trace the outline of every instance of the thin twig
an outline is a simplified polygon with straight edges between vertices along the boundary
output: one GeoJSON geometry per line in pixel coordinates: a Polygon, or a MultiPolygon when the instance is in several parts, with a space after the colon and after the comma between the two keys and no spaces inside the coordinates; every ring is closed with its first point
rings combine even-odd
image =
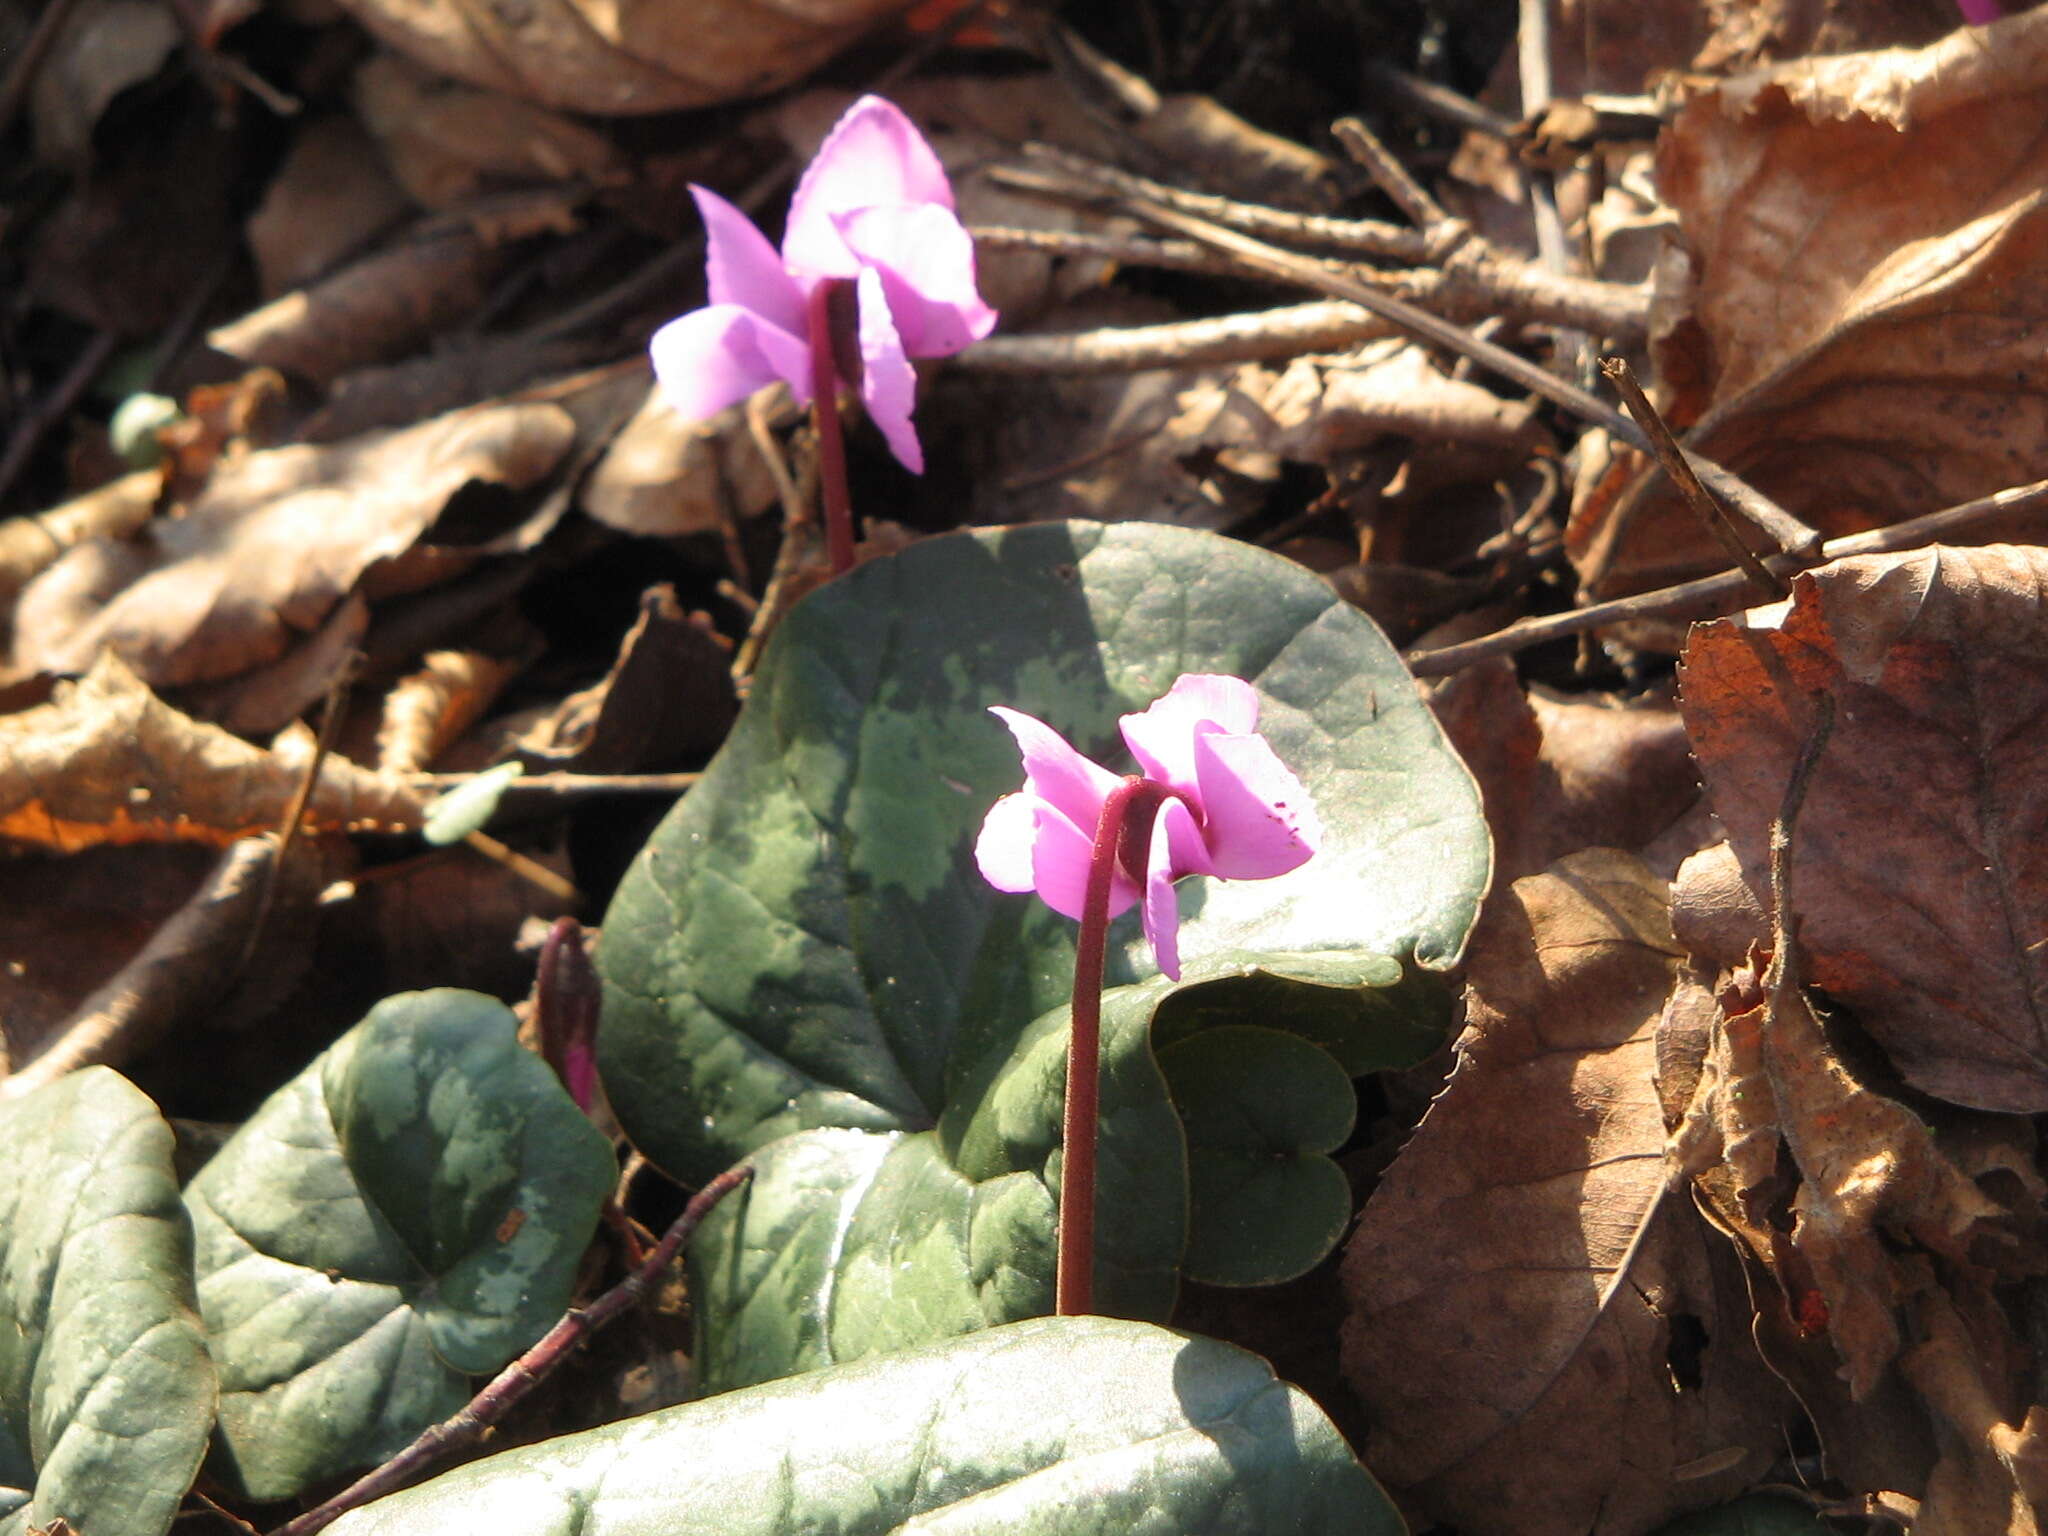
{"type": "MultiPolygon", "coordinates": [[[[1490,658],[1630,620],[1653,618],[1709,618],[1746,595],[1750,581],[1742,571],[1730,570],[1687,582],[1556,614],[1521,620],[1487,636],[1407,655],[1410,671],[1419,678],[1446,675],[1490,658]]],[[[1848,557],[1923,547],[1992,517],[2048,512],[2048,480],[2042,480],[1888,526],[1827,541],[1819,553],[1818,564],[1848,557]]],[[[1778,574],[1794,574],[1806,563],[1794,556],[1771,556],[1764,563],[1778,574]]]]}
{"type": "Polygon", "coordinates": [[[103,328],[92,337],[52,392],[21,414],[0,457],[0,499],[5,497],[46,434],[67,415],[117,349],[121,338],[117,332],[103,328]]]}
{"type": "MultiPolygon", "coordinates": [[[[1421,234],[1384,221],[1348,219],[1295,213],[1185,189],[1133,174],[1046,144],[1031,142],[1020,147],[1027,159],[1064,173],[1071,180],[1092,188],[1096,197],[1143,199],[1212,219],[1220,224],[1291,243],[1407,262],[1422,262],[1429,258],[1429,245],[1421,234]]],[[[982,173],[996,183],[1033,191],[1044,191],[1044,181],[1019,168],[996,165],[982,173]]]]}
{"type": "Polygon", "coordinates": [[[719,1202],[754,1176],[752,1166],[741,1164],[717,1176],[693,1197],[645,1261],[586,1309],[569,1311],[541,1340],[508,1365],[459,1412],[427,1430],[387,1462],[330,1499],[277,1528],[270,1536],[311,1536],[347,1512],[402,1487],[451,1454],[471,1444],[568,1359],[597,1331],[637,1304],[719,1202]]]}
{"type": "Polygon", "coordinates": [[[1744,540],[1726,509],[1702,486],[1669,427],[1641,387],[1626,359],[1610,356],[1600,361],[1601,372],[1613,385],[1647,439],[1650,450],[1683,500],[1757,589],[1768,598],[1781,598],[1789,591],[1783,579],[1768,569],[1744,540]]]}
{"type": "Polygon", "coordinates": [[[1771,825],[1769,843],[1769,876],[1773,907],[1771,916],[1773,952],[1762,981],[1773,1007],[1772,1014],[1782,1018],[1786,1005],[1801,987],[1800,967],[1797,959],[1791,898],[1793,833],[1810,788],[1812,777],[1824,752],[1835,723],[1835,698],[1824,690],[1814,698],[1815,720],[1790,774],[1778,816],[1771,825]]]}
{"type": "Polygon", "coordinates": [[[949,366],[991,374],[1099,374],[1283,359],[1313,353],[1345,350],[1364,342],[1398,334],[1395,326],[1352,303],[1320,301],[1210,319],[1062,334],[996,336],[976,344],[951,359],[949,366]]]}
{"type": "Polygon", "coordinates": [[[285,866],[298,835],[340,725],[343,707],[361,659],[360,652],[351,651],[344,659],[328,689],[312,754],[276,829],[276,852],[263,872],[263,883],[238,962],[227,979],[242,976],[253,958],[264,934],[285,866]]]}
{"type": "Polygon", "coordinates": [[[977,250],[1022,250],[1063,258],[1090,258],[1125,265],[1226,276],[1241,276],[1243,266],[1228,255],[1189,241],[1162,240],[1156,237],[1111,232],[973,225],[967,228],[977,250]]]}
{"type": "Polygon", "coordinates": [[[1421,114],[1458,126],[1506,138],[1513,134],[1517,126],[1514,120],[1445,86],[1401,70],[1383,62],[1369,60],[1364,63],[1365,81],[1394,101],[1421,114]]]}
{"type": "Polygon", "coordinates": [[[0,134],[11,127],[43,58],[66,24],[77,0],[48,0],[28,37],[21,45],[4,79],[0,81],[0,134]]]}
{"type": "Polygon", "coordinates": [[[528,883],[566,905],[573,907],[581,905],[582,895],[573,883],[545,865],[482,831],[471,831],[462,841],[474,851],[497,863],[528,883]]]}
{"type": "Polygon", "coordinates": [[[1376,184],[1426,235],[1452,222],[1445,210],[1423,186],[1412,176],[1361,119],[1347,116],[1332,123],[1331,130],[1341,146],[1366,170],[1376,184]]]}

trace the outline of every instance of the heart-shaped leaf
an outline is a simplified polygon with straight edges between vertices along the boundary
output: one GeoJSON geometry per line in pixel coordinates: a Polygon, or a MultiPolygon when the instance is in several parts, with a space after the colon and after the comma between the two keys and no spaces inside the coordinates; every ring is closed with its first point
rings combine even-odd
{"type": "Polygon", "coordinates": [[[1189,1139],[1192,1225],[1182,1271],[1191,1279],[1219,1285],[1248,1286],[1280,1283],[1304,1273],[1333,1248],[1352,1215],[1349,1181],[1328,1155],[1344,1143],[1355,1124],[1356,1098],[1347,1074],[1328,1053],[1291,1034],[1232,1023],[1193,1035],[1162,1051],[1159,1058],[1189,1139]]]}
{"type": "Polygon", "coordinates": [[[215,1381],[193,1296],[190,1235],[171,1165],[172,1134],[152,1103],[116,1073],[95,1066],[0,1106],[0,1340],[0,1533],[10,1536],[63,1519],[80,1532],[157,1536],[168,1528],[204,1454],[215,1408],[215,1381]]]}
{"type": "MultiPolygon", "coordinates": [[[[847,1137],[779,1156],[757,1177],[749,1209],[708,1227],[695,1249],[700,1270],[732,1279],[740,1314],[759,1285],[818,1287],[796,1330],[819,1347],[788,1356],[707,1338],[708,1357],[750,1362],[720,1386],[849,1358],[840,1343],[882,1348],[1043,1308],[1053,1208],[1049,1192],[979,1191],[985,1182],[1056,1175],[1064,1005],[1070,990],[1075,926],[1031,898],[994,893],[973,865],[972,842],[990,803],[1022,782],[1014,743],[986,707],[1001,702],[1040,716],[1102,762],[1127,763],[1115,726],[1186,672],[1230,672],[1259,689],[1263,732],[1313,796],[1326,832],[1321,852],[1294,873],[1262,883],[1182,882],[1182,983],[1158,979],[1131,914],[1113,932],[1104,1069],[1130,1096],[1104,1128],[1101,1304],[1161,1317],[1186,1243],[1186,1155],[1145,1036],[1155,1017],[1211,985],[1253,988],[1268,1006],[1260,1022],[1316,1041],[1351,1069],[1419,1055],[1441,1034],[1443,1009],[1418,1028],[1416,972],[1455,960],[1486,884],[1490,851],[1473,783],[1418,700],[1403,664],[1368,620],[1295,564],[1233,541],[1154,525],[1064,524],[927,539],[819,591],[790,613],[764,658],[746,711],[706,776],[651,839],[608,913],[600,962],[608,987],[599,1056],[615,1109],[637,1145],[685,1180],[699,1181],[778,1137],[827,1127],[937,1139],[934,1147],[853,1154],[847,1137]],[[829,1146],[852,1159],[845,1172],[801,1193],[772,1189],[785,1162],[817,1180],[829,1146]],[[794,1254],[776,1240],[800,1208],[817,1251],[794,1254]]],[[[1217,1016],[1194,1008],[1181,1025],[1190,1034],[1217,1016]]],[[[735,1315],[712,1305],[702,1315],[715,1331],[735,1315]]]]}
{"type": "Polygon", "coordinates": [[[1051,1536],[1158,1529],[1188,1536],[1405,1536],[1403,1521],[1314,1404],[1256,1357],[1221,1343],[1109,1318],[1046,1318],[708,1399],[490,1457],[342,1517],[332,1536],[412,1536],[431,1531],[490,1531],[493,1536],[666,1536],[685,1529],[729,1536],[781,1536],[797,1530],[868,1536],[914,1531],[924,1536],[1051,1536]]]}
{"type": "Polygon", "coordinates": [[[252,1498],[283,1499],[319,1478],[385,1457],[469,1400],[472,1376],[493,1372],[547,1329],[568,1304],[577,1268],[616,1170],[610,1147],[538,1057],[518,1046],[511,1012],[490,997],[447,989],[391,997],[264,1104],[193,1180],[186,1194],[197,1241],[198,1296],[221,1374],[221,1459],[252,1498]]]}

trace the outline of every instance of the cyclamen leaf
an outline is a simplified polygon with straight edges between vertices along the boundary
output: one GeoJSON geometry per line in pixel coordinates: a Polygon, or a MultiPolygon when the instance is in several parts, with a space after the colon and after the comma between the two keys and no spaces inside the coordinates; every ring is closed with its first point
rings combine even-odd
{"type": "Polygon", "coordinates": [[[318,1479],[384,1458],[468,1401],[473,1377],[495,1371],[552,1325],[569,1302],[578,1265],[616,1171],[610,1147],[539,1058],[518,1045],[510,1010],[480,994],[444,989],[391,997],[263,1105],[192,1181],[186,1196],[197,1240],[198,1296],[221,1371],[220,1460],[254,1499],[284,1499],[318,1479]]]}
{"type": "Polygon", "coordinates": [[[1230,1014],[1191,1006],[1207,987],[1250,989],[1267,1024],[1316,1043],[1352,1071],[1414,1059],[1441,1037],[1447,1000],[1423,973],[1455,961],[1488,879],[1489,847],[1473,783],[1416,697],[1407,669],[1369,621],[1296,564],[1230,540],[1153,525],[1060,524],[950,535],[865,565],[796,606],[764,656],[747,709],[705,777],[650,840],[609,911],[599,963],[608,987],[599,1058],[618,1117],[647,1155],[693,1183],[790,1133],[834,1129],[903,1137],[883,1154],[842,1137],[771,1158],[740,1208],[709,1226],[694,1249],[699,1274],[792,1294],[801,1273],[817,1290],[801,1323],[720,1340],[735,1311],[705,1308],[707,1380],[723,1387],[1044,1310],[1074,925],[1029,897],[992,892],[973,864],[973,842],[989,805],[1021,782],[1014,743],[986,707],[1000,702],[1039,717],[1100,763],[1129,771],[1117,724],[1189,671],[1243,676],[1259,691],[1262,733],[1309,790],[1325,827],[1321,853],[1272,881],[1180,883],[1182,983],[1159,979],[1132,913],[1112,929],[1105,1066],[1132,1097],[1103,1135],[1102,1205],[1125,1251],[1102,1254],[1104,1306],[1164,1317],[1187,1237],[1187,1155],[1146,1035],[1156,1021],[1192,1034],[1230,1014]],[[801,1210],[811,1252],[769,1242],[801,1210]],[[1001,1180],[1002,1251],[981,1210],[1001,1180]],[[777,1192],[785,1164],[820,1185],[777,1192]],[[836,1175],[820,1171],[831,1147],[849,1159],[836,1175]]]}
{"type": "Polygon", "coordinates": [[[201,1462],[214,1418],[216,1386],[193,1296],[190,1235],[171,1166],[172,1134],[151,1102],[115,1072],[93,1066],[0,1106],[0,1322],[0,1533],[11,1536],[63,1519],[87,1535],[156,1536],[167,1530],[201,1462]]]}
{"type": "Polygon", "coordinates": [[[1406,1536],[1400,1516],[1305,1393],[1276,1380],[1264,1360],[1221,1343],[1107,1318],[1045,1318],[692,1403],[491,1457],[342,1517],[332,1536],[415,1536],[424,1531],[490,1531],[495,1536],[568,1536],[601,1529],[608,1536],[781,1536],[798,1529],[868,1536],[915,1531],[924,1536],[1077,1536],[1159,1529],[1191,1536],[1406,1536]]]}

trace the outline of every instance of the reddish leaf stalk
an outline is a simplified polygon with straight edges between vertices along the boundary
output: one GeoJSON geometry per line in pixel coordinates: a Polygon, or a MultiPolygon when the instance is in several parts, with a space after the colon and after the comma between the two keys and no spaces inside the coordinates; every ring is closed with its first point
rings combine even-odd
{"type": "Polygon", "coordinates": [[[742,1163],[710,1180],[691,1200],[644,1262],[585,1309],[572,1309],[535,1344],[508,1365],[459,1412],[425,1431],[387,1462],[325,1502],[272,1531],[269,1536],[312,1536],[349,1511],[404,1486],[449,1454],[472,1443],[580,1348],[590,1335],[636,1304],[720,1201],[754,1176],[752,1167],[742,1163]]]}
{"type": "Polygon", "coordinates": [[[821,489],[828,555],[834,576],[850,571],[854,563],[854,530],[842,425],[838,410],[839,371],[833,314],[835,292],[849,289],[845,279],[828,279],[817,284],[809,295],[807,312],[811,357],[814,416],[818,438],[821,489]]]}
{"type": "Polygon", "coordinates": [[[1100,1016],[1110,897],[1118,864],[1142,887],[1154,813],[1170,789],[1141,777],[1130,777],[1106,797],[1098,819],[1077,942],[1062,1136],[1063,1158],[1058,1209],[1055,1310],[1061,1316],[1089,1315],[1093,1309],[1094,1248],[1097,1148],[1099,1126],[1100,1016]]]}

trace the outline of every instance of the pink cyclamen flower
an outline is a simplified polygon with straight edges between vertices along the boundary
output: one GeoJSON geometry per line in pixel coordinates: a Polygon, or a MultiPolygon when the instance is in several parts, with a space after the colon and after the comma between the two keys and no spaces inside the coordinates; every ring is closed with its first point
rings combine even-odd
{"type": "MultiPolygon", "coordinates": [[[[1117,916],[1142,899],[1144,931],[1163,974],[1178,980],[1177,907],[1171,884],[1183,875],[1204,874],[1229,879],[1260,879],[1287,873],[1310,858],[1321,842],[1321,827],[1304,786],[1257,733],[1258,696],[1244,680],[1222,675],[1188,674],[1143,712],[1121,717],[1121,733],[1147,778],[1165,790],[1154,815],[1142,870],[1117,865],[1111,888],[1110,916],[1117,916]]],[[[1021,749],[1026,775],[1024,788],[997,801],[985,819],[975,850],[979,868],[992,886],[1006,892],[1034,891],[1056,912],[1080,920],[1097,826],[1104,802],[1124,780],[1081,754],[1048,725],[1017,710],[993,707],[1021,749]]]]}
{"type": "Polygon", "coordinates": [[[872,94],[856,101],[826,137],[793,195],[780,254],[742,211],[704,186],[689,187],[706,227],[709,304],[662,327],[650,342],[654,367],[665,398],[687,419],[703,419],[781,378],[802,405],[813,395],[811,295],[825,281],[851,283],[857,300],[861,394],[868,413],[905,467],[921,474],[924,460],[911,418],[916,380],[909,358],[950,356],[991,332],[997,317],[977,294],[972,241],[956,216],[952,189],[935,152],[899,108],[872,94]]]}

